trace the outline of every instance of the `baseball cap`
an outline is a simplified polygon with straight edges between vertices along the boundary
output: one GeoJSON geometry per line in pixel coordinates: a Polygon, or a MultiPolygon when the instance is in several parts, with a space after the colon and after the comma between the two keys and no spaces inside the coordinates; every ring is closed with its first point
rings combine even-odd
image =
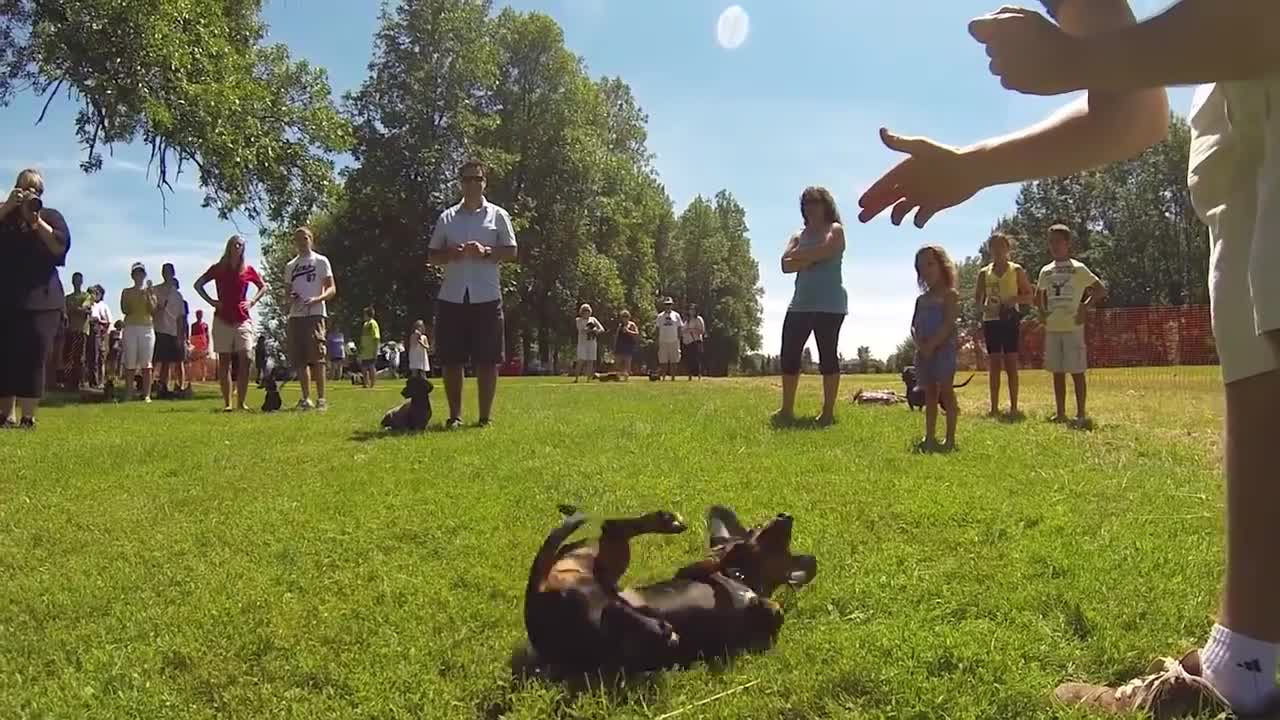
{"type": "Polygon", "coordinates": [[[665,297],[663,301],[663,305],[670,304],[674,304],[673,298],[669,297],[665,297]]]}
{"type": "Polygon", "coordinates": [[[130,270],[130,274],[131,274],[140,270],[145,273],[146,269],[143,263],[139,262],[134,262],[131,266],[130,270]]]}

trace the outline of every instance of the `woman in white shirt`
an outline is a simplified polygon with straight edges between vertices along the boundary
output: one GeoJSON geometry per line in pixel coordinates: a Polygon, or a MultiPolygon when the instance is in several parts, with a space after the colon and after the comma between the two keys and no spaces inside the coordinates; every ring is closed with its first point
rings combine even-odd
{"type": "Polygon", "coordinates": [[[94,299],[90,312],[91,327],[89,341],[89,362],[90,366],[89,375],[91,387],[100,387],[105,379],[105,370],[108,347],[108,338],[113,321],[112,315],[108,305],[104,300],[105,296],[105,289],[100,285],[95,285],[89,289],[94,299]]]}
{"type": "Polygon", "coordinates": [[[575,384],[579,381],[580,376],[585,373],[589,382],[593,379],[594,367],[598,354],[597,336],[605,330],[597,319],[592,316],[592,309],[590,305],[585,303],[580,306],[578,316],[575,320],[578,333],[577,354],[577,361],[575,365],[575,384]]]}

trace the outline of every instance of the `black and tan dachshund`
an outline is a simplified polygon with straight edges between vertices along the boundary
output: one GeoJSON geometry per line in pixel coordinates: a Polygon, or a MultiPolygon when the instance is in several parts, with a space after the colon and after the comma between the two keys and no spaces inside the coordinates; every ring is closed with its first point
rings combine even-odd
{"type": "MultiPolygon", "coordinates": [[[[926,404],[925,388],[919,387],[917,372],[915,366],[908,366],[901,372],[901,378],[906,386],[906,397],[910,410],[923,409],[926,404]]],[[[975,375],[971,374],[963,383],[953,385],[954,390],[965,387],[971,382],[975,375]]],[[[944,400],[940,399],[939,404],[943,411],[947,411],[944,400]]]]}
{"type": "Polygon", "coordinates": [[[398,406],[386,412],[381,422],[381,427],[396,431],[422,431],[426,429],[432,417],[432,409],[429,396],[433,389],[432,384],[422,376],[411,376],[407,380],[401,394],[407,400],[398,406]]]}
{"type": "Polygon", "coordinates": [[[707,558],[681,569],[671,580],[624,590],[617,587],[630,559],[629,540],[641,534],[671,534],[683,532],[686,527],[677,515],[660,511],[636,518],[604,521],[598,543],[580,542],[560,547],[585,521],[585,516],[562,507],[570,516],[548,536],[533,562],[526,591],[525,620],[530,646],[541,663],[572,672],[604,670],[645,671],[690,664],[696,660],[771,646],[782,624],[782,611],[768,596],[781,585],[804,586],[816,573],[816,560],[811,556],[795,556],[789,551],[793,520],[784,514],[748,532],[729,509],[715,506],[708,514],[711,550],[707,558]]]}

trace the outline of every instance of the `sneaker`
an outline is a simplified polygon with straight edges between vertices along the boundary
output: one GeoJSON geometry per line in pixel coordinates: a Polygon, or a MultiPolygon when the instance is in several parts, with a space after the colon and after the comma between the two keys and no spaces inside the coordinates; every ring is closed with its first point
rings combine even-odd
{"type": "Polygon", "coordinates": [[[1054,700],[1061,705],[1095,712],[1115,715],[1135,713],[1147,713],[1155,720],[1162,720],[1230,712],[1229,703],[1203,678],[1198,650],[1193,650],[1178,660],[1163,657],[1152,664],[1146,675],[1137,678],[1117,688],[1081,683],[1067,683],[1058,687],[1053,694],[1054,700]]]}
{"type": "Polygon", "coordinates": [[[296,410],[301,411],[307,411],[312,409],[313,407],[309,399],[300,399],[296,407],[296,410]]]}
{"type": "Polygon", "coordinates": [[[477,427],[482,428],[488,428],[492,426],[492,422],[491,418],[481,418],[477,423],[477,427]]]}
{"type": "Polygon", "coordinates": [[[315,410],[322,412],[327,411],[328,407],[327,399],[319,399],[316,404],[315,410]]]}
{"type": "Polygon", "coordinates": [[[0,421],[0,429],[15,429],[19,427],[19,423],[11,417],[7,417],[2,421],[0,421]]]}
{"type": "Polygon", "coordinates": [[[34,430],[36,427],[35,419],[31,417],[23,417],[17,426],[20,430],[34,430]]]}
{"type": "Polygon", "coordinates": [[[445,430],[454,430],[459,428],[462,426],[462,422],[460,418],[449,418],[446,422],[444,426],[445,430]]]}
{"type": "Polygon", "coordinates": [[[152,398],[149,396],[144,396],[141,401],[145,404],[149,404],[152,402],[152,398]]]}

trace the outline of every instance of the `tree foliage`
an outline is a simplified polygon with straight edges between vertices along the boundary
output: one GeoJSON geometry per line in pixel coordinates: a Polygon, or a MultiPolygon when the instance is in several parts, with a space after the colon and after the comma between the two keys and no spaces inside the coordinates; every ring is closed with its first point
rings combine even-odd
{"type": "Polygon", "coordinates": [[[349,147],[349,129],[334,106],[325,71],[292,59],[284,45],[262,45],[267,29],[261,18],[261,0],[0,0],[0,107],[9,104],[17,94],[29,91],[46,98],[45,108],[64,94],[79,105],[74,130],[87,151],[81,169],[90,173],[102,168],[102,147],[137,141],[149,146],[159,188],[168,189],[189,163],[194,166],[205,194],[204,204],[226,218],[239,211],[260,225],[296,223],[306,218],[329,192],[333,182],[333,154],[349,147]]]}
{"type": "MultiPolygon", "coordinates": [[[[407,0],[383,11],[367,79],[345,102],[344,113],[354,129],[354,166],[343,174],[343,193],[321,217],[317,247],[330,257],[339,276],[340,300],[335,305],[335,322],[353,328],[361,306],[375,305],[387,336],[405,335],[412,319],[430,320],[441,274],[426,262],[427,241],[439,214],[460,198],[455,175],[462,160],[474,157],[489,165],[488,198],[511,212],[519,244],[519,263],[502,266],[508,350],[549,363],[577,339],[573,318],[580,303],[590,303],[597,317],[612,330],[622,310],[629,310],[646,337],[650,335],[660,293],[698,303],[713,330],[708,350],[711,369],[735,366],[742,351],[759,346],[760,296],[758,269],[751,256],[744,210],[724,191],[712,202],[699,198],[678,222],[647,150],[647,116],[621,78],[591,78],[582,59],[566,48],[561,28],[547,15],[505,9],[493,16],[488,0],[407,0]]],[[[287,261],[287,248],[274,253],[287,261]]]]}

